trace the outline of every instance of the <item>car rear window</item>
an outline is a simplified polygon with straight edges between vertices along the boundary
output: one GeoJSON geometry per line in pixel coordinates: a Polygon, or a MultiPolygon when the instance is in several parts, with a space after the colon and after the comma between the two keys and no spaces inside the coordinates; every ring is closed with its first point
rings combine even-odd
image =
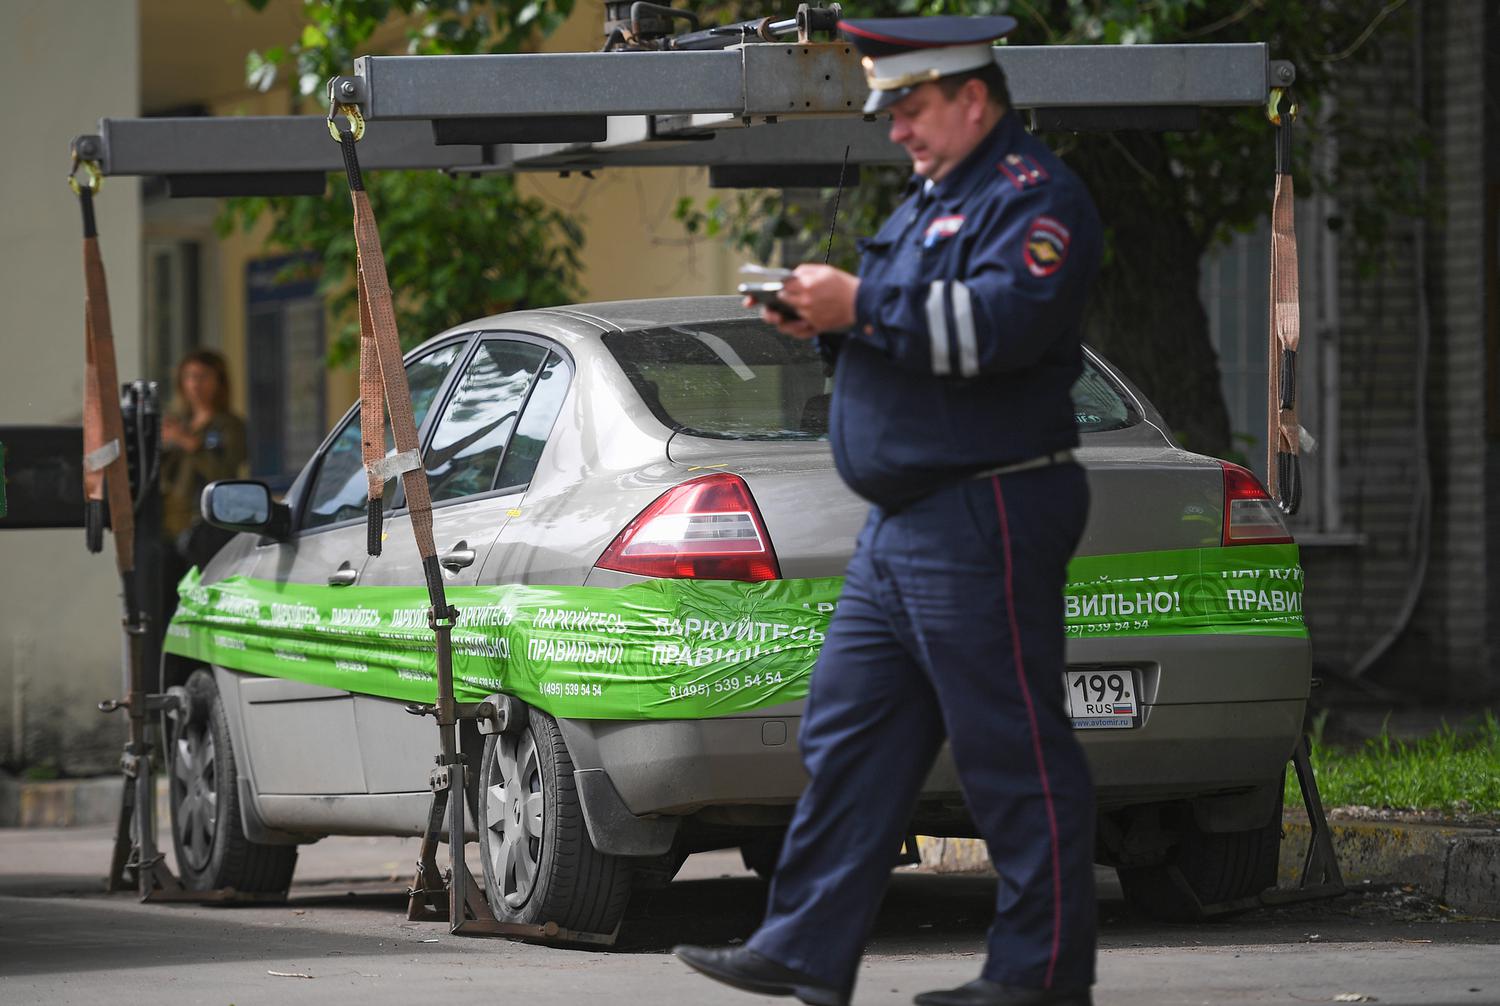
{"type": "Polygon", "coordinates": [[[1134,409],[1123,395],[1114,380],[1098,369],[1086,355],[1082,374],[1073,386],[1072,393],[1076,424],[1081,434],[1118,430],[1135,424],[1139,419],[1134,409]]]}
{"type": "MultiPolygon", "coordinates": [[[[752,318],[606,334],[602,339],[647,406],[665,425],[694,435],[731,440],[826,440],[831,380],[825,375],[823,362],[813,343],[790,338],[752,318]]],[[[1132,425],[1137,419],[1113,381],[1085,359],[1084,372],[1073,391],[1076,420],[1082,433],[1107,431],[1132,425]]]]}
{"type": "Polygon", "coordinates": [[[656,328],[604,335],[604,342],[648,406],[666,425],[697,435],[734,440],[815,440],[826,436],[828,391],[832,388],[813,344],[787,337],[754,318],[704,324],[656,328]]]}

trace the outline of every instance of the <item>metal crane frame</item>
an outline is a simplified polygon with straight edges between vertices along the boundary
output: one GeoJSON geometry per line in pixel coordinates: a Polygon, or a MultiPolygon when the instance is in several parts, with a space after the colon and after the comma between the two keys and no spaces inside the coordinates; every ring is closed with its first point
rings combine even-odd
{"type": "MultiPolygon", "coordinates": [[[[598,170],[610,167],[706,166],[724,183],[778,187],[833,185],[846,156],[850,165],[904,164],[905,154],[887,139],[885,123],[861,111],[867,89],[857,53],[845,42],[750,42],[715,51],[560,53],[459,56],[367,56],[356,59],[354,75],[333,78],[329,92],[337,104],[355,106],[373,127],[359,149],[366,170],[436,169],[456,173],[598,170]]],[[[1032,112],[1033,127],[1045,130],[1192,129],[1202,109],[1257,106],[1296,80],[1292,63],[1272,60],[1263,42],[1195,45],[1005,46],[995,48],[995,60],[1008,77],[1014,107],[1032,112]]],[[[165,175],[171,195],[317,194],[324,176],[343,167],[337,147],[327,140],[322,116],[123,118],[101,120],[98,133],[75,138],[73,149],[108,175],[165,175]]]]}

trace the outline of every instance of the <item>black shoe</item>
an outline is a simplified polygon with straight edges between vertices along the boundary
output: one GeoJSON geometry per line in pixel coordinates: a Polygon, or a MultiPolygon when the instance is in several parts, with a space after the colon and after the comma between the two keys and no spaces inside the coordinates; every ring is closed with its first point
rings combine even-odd
{"type": "Polygon", "coordinates": [[[780,964],[745,947],[736,947],[716,949],[680,944],[673,949],[674,954],[695,970],[720,982],[745,991],[769,996],[792,996],[812,1006],[848,1006],[849,992],[828,986],[812,976],[780,964]]]}
{"type": "Polygon", "coordinates": [[[1090,989],[1047,990],[1009,986],[983,979],[977,979],[955,989],[928,992],[917,995],[914,1000],[917,1006],[1093,1006],[1090,989]]]}

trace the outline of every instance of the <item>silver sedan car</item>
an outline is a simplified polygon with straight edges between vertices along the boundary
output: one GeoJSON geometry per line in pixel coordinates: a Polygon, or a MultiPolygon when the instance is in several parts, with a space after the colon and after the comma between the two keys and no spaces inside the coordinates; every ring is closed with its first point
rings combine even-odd
{"type": "MultiPolygon", "coordinates": [[[[580,305],[489,317],[436,336],[405,358],[432,493],[438,553],[449,585],[548,584],[615,588],[655,577],[753,581],[841,576],[868,508],[839,481],[826,437],[831,381],[812,346],[780,336],[727,296],[580,305]],[[695,533],[696,509],[722,515],[728,499],[745,534],[695,533]]],[[[1098,860],[1118,868],[1128,899],[1150,913],[1181,917],[1274,885],[1284,768],[1301,729],[1311,670],[1294,545],[1255,477],[1231,464],[1178,449],[1152,406],[1092,351],[1073,395],[1094,506],[1075,565],[1084,570],[1147,555],[1195,564],[1186,574],[1157,562],[1110,582],[1139,589],[1070,596],[1067,695],[1098,786],[1098,860]],[[1180,609],[1179,575],[1196,581],[1222,609],[1246,616],[1233,624],[1180,609]],[[1271,591],[1238,558],[1280,542],[1293,552],[1271,591]]],[[[805,778],[797,751],[800,700],[705,718],[640,720],[559,718],[534,709],[520,736],[462,735],[475,776],[471,794],[488,898],[498,917],[601,933],[617,927],[632,888],[665,883],[692,852],[739,846],[749,867],[768,873],[805,778]]],[[[298,845],[332,834],[420,835],[427,813],[435,729],[391,699],[167,656],[164,683],[184,687],[192,706],[171,737],[171,802],[178,863],[191,886],[273,892],[289,885],[298,845]]],[[[424,583],[404,502],[394,479],[385,490],[387,542],[380,557],[366,556],[366,488],[355,410],[328,437],[267,521],[246,526],[203,572],[204,584],[237,576],[345,590],[424,583]]],[[[953,765],[944,754],[932,771],[914,813],[912,836],[974,836],[953,765]]]]}

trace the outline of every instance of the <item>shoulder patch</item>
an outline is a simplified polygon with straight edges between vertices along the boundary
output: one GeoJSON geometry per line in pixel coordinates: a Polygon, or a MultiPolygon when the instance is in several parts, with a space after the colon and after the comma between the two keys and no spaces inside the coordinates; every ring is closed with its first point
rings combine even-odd
{"type": "Polygon", "coordinates": [[[932,248],[937,242],[951,237],[959,232],[965,220],[964,215],[949,215],[934,219],[927,228],[924,234],[923,248],[932,248]]]}
{"type": "Polygon", "coordinates": [[[1070,231],[1052,216],[1040,215],[1033,220],[1028,230],[1024,244],[1024,259],[1030,273],[1037,277],[1045,277],[1056,273],[1066,261],[1070,239],[1070,231]]]}
{"type": "Polygon", "coordinates": [[[1005,156],[997,166],[998,170],[1007,177],[1015,189],[1022,190],[1044,184],[1050,180],[1050,175],[1035,158],[1028,155],[1012,153],[1005,156]]]}

